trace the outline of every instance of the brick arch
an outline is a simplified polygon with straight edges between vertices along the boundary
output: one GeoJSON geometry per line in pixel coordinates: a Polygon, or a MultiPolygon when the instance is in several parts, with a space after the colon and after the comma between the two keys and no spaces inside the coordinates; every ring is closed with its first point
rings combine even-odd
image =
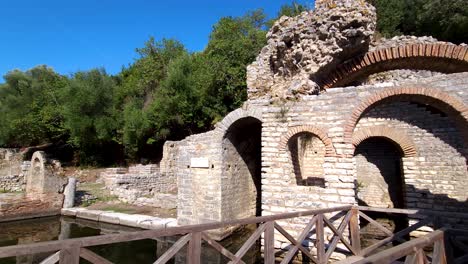
{"type": "Polygon", "coordinates": [[[256,119],[261,122],[262,122],[262,114],[258,107],[257,108],[253,108],[249,109],[239,108],[231,112],[224,117],[220,122],[216,124],[216,128],[215,129],[220,133],[224,135],[231,125],[240,120],[246,118],[250,117],[256,119]]]}
{"type": "Polygon", "coordinates": [[[368,52],[362,55],[337,66],[333,72],[325,74],[318,74],[315,80],[322,89],[344,86],[352,82],[375,73],[398,69],[407,69],[428,70],[447,73],[452,73],[468,71],[468,47],[451,44],[444,44],[439,43],[435,44],[411,44],[394,47],[382,48],[368,52]]]}
{"type": "Polygon", "coordinates": [[[281,138],[280,143],[280,148],[281,150],[285,150],[287,149],[288,141],[294,136],[300,133],[307,132],[312,134],[316,136],[324,143],[325,147],[325,156],[334,156],[337,154],[336,153],[331,140],[323,130],[319,128],[313,126],[307,125],[303,125],[301,126],[297,126],[291,127],[285,135],[281,138]]]}
{"type": "Polygon", "coordinates": [[[455,117],[457,124],[461,126],[462,133],[465,137],[468,136],[468,107],[462,101],[457,98],[452,96],[445,92],[433,88],[411,87],[402,86],[404,87],[387,88],[368,97],[359,104],[353,111],[350,118],[345,125],[345,142],[349,142],[352,143],[352,138],[355,127],[361,116],[379,102],[397,97],[407,99],[411,101],[419,102],[429,104],[436,107],[450,115],[455,117]]]}
{"type": "Polygon", "coordinates": [[[403,132],[387,126],[376,126],[372,127],[368,127],[361,129],[353,134],[352,141],[354,147],[357,147],[360,143],[369,138],[374,137],[382,137],[386,138],[390,140],[399,146],[405,157],[413,157],[417,156],[417,150],[415,145],[413,141],[403,132]]]}

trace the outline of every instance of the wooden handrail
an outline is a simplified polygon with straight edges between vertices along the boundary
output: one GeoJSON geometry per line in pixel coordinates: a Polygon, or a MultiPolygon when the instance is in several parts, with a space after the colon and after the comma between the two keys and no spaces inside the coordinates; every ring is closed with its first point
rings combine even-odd
{"type": "MultiPolygon", "coordinates": [[[[58,260],[60,264],[69,263],[78,264],[81,257],[95,264],[111,264],[111,262],[89,250],[86,247],[138,240],[151,239],[168,236],[183,235],[178,241],[159,258],[155,263],[160,264],[166,263],[185,247],[187,248],[187,260],[189,264],[199,264],[201,260],[202,242],[204,241],[229,259],[234,263],[243,263],[242,258],[251,247],[263,236],[263,254],[265,263],[271,264],[275,263],[275,230],[291,242],[291,247],[281,263],[288,263],[299,251],[314,263],[321,264],[327,263],[336,248],[339,241],[349,250],[348,254],[364,259],[358,261],[350,260],[360,264],[369,263],[388,263],[406,256],[406,263],[423,263],[427,260],[423,249],[427,246],[434,245],[433,259],[442,264],[447,263],[447,255],[451,261],[450,254],[445,252],[445,242],[452,232],[448,229],[439,229],[423,237],[405,242],[403,236],[431,222],[434,217],[426,217],[415,224],[393,234],[361,211],[367,211],[414,215],[420,215],[422,210],[396,209],[385,209],[356,206],[342,206],[333,208],[320,209],[241,219],[237,220],[173,227],[157,230],[149,230],[120,234],[115,234],[55,241],[43,242],[32,244],[0,247],[0,258],[51,252],[57,252],[47,258],[45,263],[52,264],[58,260]],[[235,254],[226,249],[222,245],[208,237],[206,231],[227,227],[248,224],[261,224],[235,254]],[[360,241],[359,217],[362,217],[386,233],[387,237],[366,248],[361,248],[360,241]],[[308,223],[296,239],[275,221],[288,219],[296,217],[309,217],[308,223]],[[404,243],[376,254],[372,253],[382,246],[397,240],[404,243]],[[308,237],[313,245],[309,247],[302,244],[308,237]],[[325,240],[325,229],[329,230],[333,236],[325,240]],[[328,218],[325,214],[339,212],[334,217],[328,218]],[[311,248],[315,248],[317,255],[312,255],[311,248]],[[339,224],[331,221],[342,219],[339,224]],[[350,234],[345,234],[348,227],[350,234]],[[315,232],[315,239],[310,235],[315,232]]],[[[458,230],[458,234],[468,235],[468,231],[458,230]]],[[[431,214],[437,218],[440,214],[431,214]]],[[[462,261],[468,256],[461,256],[462,261]]]]}
{"type": "Polygon", "coordinates": [[[68,240],[42,242],[30,244],[0,247],[0,258],[22,255],[34,254],[46,252],[57,251],[68,248],[77,247],[79,248],[131,241],[147,239],[153,239],[159,237],[181,235],[189,233],[198,232],[222,228],[228,226],[254,224],[306,216],[350,210],[353,206],[340,206],[342,207],[329,208],[312,210],[266,216],[246,218],[244,219],[193,225],[170,227],[163,230],[151,230],[139,231],[122,234],[114,234],[91,237],[67,239],[68,240]]]}
{"type": "MultiPolygon", "coordinates": [[[[381,208],[361,206],[357,206],[357,208],[361,211],[378,212],[392,214],[405,214],[409,216],[421,215],[428,216],[447,216],[447,212],[442,212],[430,210],[420,209],[411,209],[389,208],[381,208]]],[[[468,219],[468,213],[450,212],[450,216],[453,217],[460,218],[464,218],[468,219]]]]}
{"type": "Polygon", "coordinates": [[[444,239],[445,229],[441,229],[434,231],[423,237],[418,238],[399,245],[386,250],[375,254],[364,259],[355,262],[352,264],[366,264],[377,263],[381,264],[386,263],[390,263],[396,260],[409,255],[413,254],[417,249],[421,249],[427,246],[434,244],[435,241],[439,241],[444,239]]]}

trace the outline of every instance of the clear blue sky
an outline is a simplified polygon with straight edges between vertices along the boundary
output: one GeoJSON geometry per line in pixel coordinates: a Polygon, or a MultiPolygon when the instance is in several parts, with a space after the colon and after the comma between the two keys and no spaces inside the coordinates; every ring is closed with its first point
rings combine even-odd
{"type": "MultiPolygon", "coordinates": [[[[270,18],[275,16],[281,5],[293,2],[289,0],[206,0],[192,1],[188,0],[156,1],[133,0],[129,1],[112,0],[4,0],[1,5],[0,26],[0,76],[13,69],[27,70],[37,65],[46,64],[62,74],[70,74],[79,70],[86,70],[98,67],[104,67],[108,73],[114,74],[120,71],[123,65],[127,65],[137,58],[134,48],[141,47],[150,36],[160,39],[164,37],[178,39],[191,51],[201,51],[207,43],[212,26],[223,16],[240,16],[251,10],[262,8],[270,18]]],[[[300,0],[296,2],[313,7],[313,0],[300,0]]],[[[0,77],[0,82],[4,79],[0,77]]]]}

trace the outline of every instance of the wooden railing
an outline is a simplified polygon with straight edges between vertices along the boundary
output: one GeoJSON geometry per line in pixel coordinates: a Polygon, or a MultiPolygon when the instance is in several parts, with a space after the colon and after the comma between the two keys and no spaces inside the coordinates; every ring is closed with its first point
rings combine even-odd
{"type": "MultiPolygon", "coordinates": [[[[112,262],[86,248],[88,247],[123,242],[147,239],[155,239],[160,237],[181,235],[180,239],[176,242],[153,263],[159,264],[166,263],[171,259],[187,245],[186,257],[187,263],[196,264],[201,263],[202,242],[208,244],[231,261],[228,263],[244,263],[242,258],[257,241],[263,236],[263,253],[264,263],[271,264],[275,263],[278,253],[274,246],[275,234],[280,234],[292,244],[286,252],[282,252],[280,263],[289,263],[300,252],[303,258],[309,258],[313,263],[322,264],[329,262],[339,243],[344,247],[345,253],[352,257],[342,263],[390,263],[406,256],[408,263],[429,263],[425,261],[432,258],[432,263],[447,263],[445,245],[446,237],[451,233],[444,229],[434,231],[425,237],[416,239],[406,242],[405,238],[411,232],[423,226],[431,224],[432,216],[428,217],[409,227],[396,233],[391,232],[365,213],[369,211],[411,215],[420,215],[422,211],[397,209],[381,209],[351,206],[343,206],[329,209],[321,209],[221,222],[175,227],[159,230],[148,230],[129,233],[98,236],[37,243],[33,244],[0,247],[0,258],[35,254],[51,252],[55,252],[41,263],[45,264],[62,263],[71,264],[78,264],[81,257],[95,264],[107,264],[112,262]],[[258,224],[257,228],[237,252],[231,252],[209,236],[208,231],[232,226],[258,224]],[[366,248],[362,248],[360,241],[359,217],[364,219],[385,233],[387,237],[366,248]],[[307,219],[307,223],[296,239],[281,225],[282,220],[297,218],[307,219]],[[403,243],[395,247],[376,253],[383,246],[395,241],[403,243]],[[423,249],[432,244],[434,249],[431,258],[426,257],[423,249]],[[312,238],[312,246],[305,246],[303,242],[312,238]]],[[[339,249],[342,254],[344,249],[339,249]]]]}

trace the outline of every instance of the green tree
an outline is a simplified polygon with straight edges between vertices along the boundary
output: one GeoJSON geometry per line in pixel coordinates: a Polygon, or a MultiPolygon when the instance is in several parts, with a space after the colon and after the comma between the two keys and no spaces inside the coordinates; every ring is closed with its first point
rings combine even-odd
{"type": "Polygon", "coordinates": [[[228,112],[240,106],[247,99],[246,70],[247,65],[253,62],[263,46],[266,44],[266,33],[265,29],[266,23],[266,15],[260,10],[249,13],[242,17],[235,18],[231,17],[224,17],[214,26],[207,47],[203,53],[204,61],[210,68],[210,74],[205,71],[200,71],[201,73],[205,72],[209,77],[207,82],[204,87],[204,101],[208,104],[212,111],[210,111],[211,119],[216,122],[228,112]]]}
{"type": "Polygon", "coordinates": [[[279,12],[278,12],[276,17],[268,21],[266,24],[268,28],[271,28],[276,20],[283,16],[293,17],[298,15],[305,11],[309,10],[311,8],[309,8],[305,5],[293,1],[291,4],[286,4],[281,6],[279,12]]]}
{"type": "Polygon", "coordinates": [[[17,147],[29,146],[47,143],[54,143],[66,139],[67,136],[63,128],[63,118],[60,111],[60,103],[58,99],[60,91],[66,86],[66,78],[56,73],[50,68],[46,66],[39,66],[24,72],[15,70],[4,76],[6,83],[0,86],[0,109],[2,113],[0,120],[2,124],[0,128],[0,145],[4,146],[17,147]]]}
{"type": "Polygon", "coordinates": [[[118,130],[118,140],[124,147],[127,155],[131,158],[135,159],[139,154],[139,150],[143,149],[147,144],[149,139],[154,133],[154,126],[148,119],[148,108],[154,100],[154,96],[167,74],[167,68],[171,61],[188,53],[181,43],[172,39],[163,39],[157,42],[152,36],[145,44],[143,48],[136,49],[140,57],[135,62],[127,68],[123,69],[119,77],[120,83],[116,91],[115,111],[123,113],[119,117],[118,122],[122,128],[118,130]]]}
{"type": "Polygon", "coordinates": [[[73,75],[68,84],[61,94],[61,99],[63,106],[62,110],[64,118],[64,126],[69,132],[70,137],[69,141],[77,150],[77,162],[80,164],[94,164],[105,163],[105,158],[106,148],[115,138],[115,132],[117,128],[117,123],[115,122],[114,101],[115,81],[103,70],[95,70],[83,72],[78,72],[73,75]]]}
{"type": "Polygon", "coordinates": [[[468,6],[464,0],[372,0],[368,0],[377,8],[377,30],[386,37],[390,37],[398,35],[432,36],[440,40],[456,43],[468,42],[468,6]]]}

